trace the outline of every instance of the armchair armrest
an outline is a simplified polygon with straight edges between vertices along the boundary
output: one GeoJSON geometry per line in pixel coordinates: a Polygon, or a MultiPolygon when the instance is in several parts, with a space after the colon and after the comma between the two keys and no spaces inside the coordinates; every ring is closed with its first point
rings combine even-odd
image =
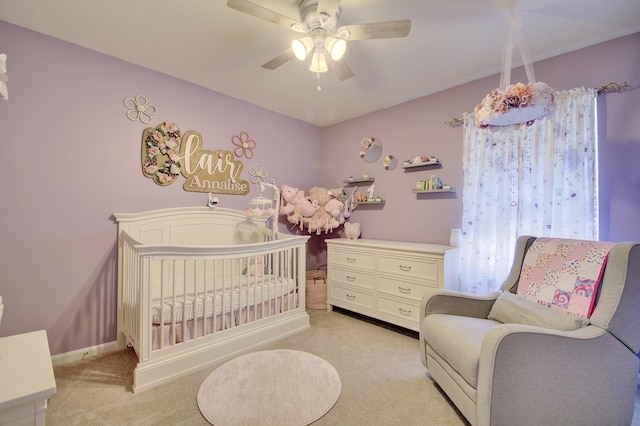
{"type": "Polygon", "coordinates": [[[495,292],[484,295],[475,295],[451,290],[437,289],[428,289],[422,297],[421,306],[421,319],[430,314],[448,314],[480,318],[486,318],[500,293],[495,292]]]}
{"type": "Polygon", "coordinates": [[[498,424],[630,424],[633,414],[639,364],[638,357],[605,330],[595,326],[588,326],[572,331],[560,331],[526,325],[504,324],[489,331],[482,343],[478,375],[477,412],[479,425],[498,424]],[[574,398],[577,391],[582,398],[574,398]]]}

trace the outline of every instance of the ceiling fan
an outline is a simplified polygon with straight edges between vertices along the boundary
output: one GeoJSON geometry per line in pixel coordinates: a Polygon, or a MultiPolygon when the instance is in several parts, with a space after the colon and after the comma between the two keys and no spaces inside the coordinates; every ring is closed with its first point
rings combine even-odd
{"type": "Polygon", "coordinates": [[[408,19],[349,25],[338,27],[338,22],[341,12],[340,0],[300,0],[298,5],[299,21],[293,19],[247,0],[228,0],[227,5],[231,8],[306,35],[293,40],[291,46],[261,66],[266,69],[274,70],[294,57],[302,61],[311,55],[310,71],[318,73],[326,72],[330,67],[341,81],[353,77],[353,72],[342,59],[346,51],[347,41],[406,37],[409,33],[412,22],[408,19]]]}

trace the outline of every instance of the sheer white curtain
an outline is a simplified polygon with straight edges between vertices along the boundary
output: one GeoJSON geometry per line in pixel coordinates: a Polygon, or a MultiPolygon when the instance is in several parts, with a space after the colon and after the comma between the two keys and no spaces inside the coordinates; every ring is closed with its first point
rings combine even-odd
{"type": "Polygon", "coordinates": [[[598,228],[596,90],[579,88],[556,93],[556,110],[554,115],[528,126],[514,127],[496,130],[477,128],[473,115],[466,118],[464,124],[463,166],[464,170],[461,258],[461,289],[467,292],[481,294],[497,290],[509,271],[517,237],[521,235],[546,236],[598,240],[598,228]]]}

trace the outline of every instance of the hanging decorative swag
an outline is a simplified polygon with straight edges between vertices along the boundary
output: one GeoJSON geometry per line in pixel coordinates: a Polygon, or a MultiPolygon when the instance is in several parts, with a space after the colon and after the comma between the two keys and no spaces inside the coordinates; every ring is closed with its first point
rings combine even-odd
{"type": "Polygon", "coordinates": [[[488,94],[476,107],[474,111],[477,126],[484,128],[490,126],[508,126],[525,124],[530,125],[536,120],[551,114],[555,109],[555,91],[545,83],[536,81],[529,52],[522,34],[521,23],[516,14],[512,12],[509,21],[509,32],[506,39],[503,54],[500,87],[488,94]],[[528,80],[528,84],[521,83],[511,84],[510,79],[512,63],[513,49],[516,45],[519,49],[528,80]]]}

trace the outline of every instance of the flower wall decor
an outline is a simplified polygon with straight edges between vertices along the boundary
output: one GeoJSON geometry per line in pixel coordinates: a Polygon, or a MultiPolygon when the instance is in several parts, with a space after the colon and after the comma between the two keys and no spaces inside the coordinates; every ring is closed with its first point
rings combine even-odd
{"type": "Polygon", "coordinates": [[[138,120],[144,124],[151,124],[152,116],[157,113],[157,108],[149,103],[146,97],[142,95],[138,95],[133,98],[125,98],[123,102],[128,111],[126,113],[127,118],[132,121],[138,120]]]}
{"type": "Polygon", "coordinates": [[[148,128],[143,132],[142,149],[142,164],[143,174],[147,177],[153,180],[156,184],[164,186],[171,184],[181,173],[180,154],[181,134],[179,128],[174,124],[167,121],[154,128],[148,128]]]}
{"type": "Polygon", "coordinates": [[[250,167],[249,169],[250,181],[254,184],[258,185],[266,181],[268,174],[263,168],[261,164],[256,164],[250,167]]]}
{"type": "Polygon", "coordinates": [[[234,150],[234,154],[237,158],[244,157],[250,160],[253,156],[253,149],[255,149],[257,145],[255,141],[249,138],[248,134],[243,131],[238,135],[232,136],[232,142],[236,147],[234,150]]]}
{"type": "MultiPolygon", "coordinates": [[[[157,184],[163,186],[171,185],[181,174],[186,179],[182,186],[185,191],[215,194],[227,194],[246,195],[250,190],[250,183],[240,178],[244,167],[243,162],[236,158],[231,150],[218,150],[214,151],[203,149],[203,137],[199,132],[192,130],[181,132],[176,124],[166,121],[155,127],[148,127],[143,131],[141,145],[141,165],[144,176],[151,179],[157,184]]],[[[262,171],[261,166],[257,165],[251,176],[257,181],[266,179],[266,172],[262,171]]]]}

